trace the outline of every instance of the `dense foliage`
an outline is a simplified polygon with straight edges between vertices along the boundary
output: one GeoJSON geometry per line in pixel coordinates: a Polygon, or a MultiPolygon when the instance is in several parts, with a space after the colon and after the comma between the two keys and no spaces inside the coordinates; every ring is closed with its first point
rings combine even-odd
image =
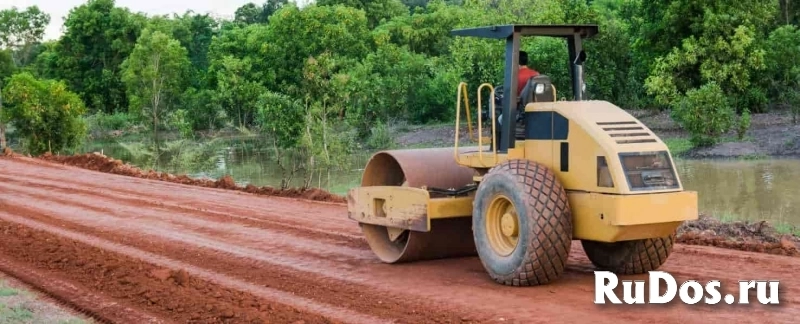
{"type": "MultiPolygon", "coordinates": [[[[357,138],[384,133],[384,125],[400,120],[415,123],[450,122],[454,116],[457,83],[467,81],[472,95],[480,83],[502,84],[504,44],[499,41],[452,37],[451,29],[506,23],[548,24],[567,23],[598,23],[601,34],[586,42],[587,56],[586,79],[589,98],[607,100],[628,109],[670,109],[675,120],[693,134],[695,145],[708,145],[733,128],[742,133],[748,127],[749,113],[800,106],[800,32],[797,27],[800,7],[788,0],[655,0],[321,0],[301,8],[288,0],[273,0],[241,6],[230,21],[192,12],[152,17],[117,6],[114,0],[89,0],[68,13],[61,38],[42,43],[43,28],[51,18],[36,7],[0,11],[0,44],[7,52],[0,52],[0,81],[14,73],[25,73],[25,79],[60,80],[81,99],[91,116],[128,116],[158,133],[158,129],[177,129],[184,135],[227,127],[257,129],[274,139],[276,149],[297,148],[318,158],[314,163],[336,163],[333,152],[348,152],[357,138]]],[[[571,96],[565,41],[557,39],[537,38],[524,40],[521,47],[530,53],[531,66],[554,79],[561,99],[571,96]]],[[[11,114],[22,101],[7,101],[4,115],[12,123],[26,126],[25,114],[11,114]]],[[[51,88],[59,83],[41,83],[51,88]]]]}
{"type": "Polygon", "coordinates": [[[13,121],[18,130],[26,139],[27,150],[33,154],[38,154],[50,151],[57,152],[63,149],[73,148],[81,142],[86,131],[86,126],[81,116],[85,111],[84,104],[76,94],[69,91],[65,83],[60,81],[46,80],[38,80],[28,72],[13,75],[3,91],[7,106],[4,111],[3,122],[13,121]]]}

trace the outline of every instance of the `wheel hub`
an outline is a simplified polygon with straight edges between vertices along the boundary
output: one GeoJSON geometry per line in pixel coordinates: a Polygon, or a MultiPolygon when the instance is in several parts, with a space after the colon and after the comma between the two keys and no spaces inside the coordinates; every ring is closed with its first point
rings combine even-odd
{"type": "Polygon", "coordinates": [[[509,198],[503,195],[497,195],[490,203],[486,215],[486,231],[490,244],[495,252],[503,256],[509,256],[515,249],[518,241],[519,227],[518,215],[515,207],[509,198]]]}
{"type": "Polygon", "coordinates": [[[511,215],[513,214],[508,212],[503,214],[501,218],[501,228],[502,234],[508,237],[517,236],[518,230],[516,219],[516,215],[511,215]]]}

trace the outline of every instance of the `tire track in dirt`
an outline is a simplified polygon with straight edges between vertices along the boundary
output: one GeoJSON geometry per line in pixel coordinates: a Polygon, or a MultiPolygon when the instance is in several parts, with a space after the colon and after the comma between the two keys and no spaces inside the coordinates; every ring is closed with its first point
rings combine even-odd
{"type": "Polygon", "coordinates": [[[86,265],[81,259],[87,258],[97,263],[105,276],[112,276],[111,280],[102,281],[93,287],[102,289],[104,283],[131,294],[125,296],[115,294],[117,298],[145,299],[150,302],[149,308],[160,308],[160,312],[176,310],[180,313],[186,313],[179,309],[184,308],[190,315],[170,314],[176,320],[197,320],[197,317],[230,318],[241,316],[241,320],[250,321],[265,315],[279,321],[309,319],[313,322],[330,322],[316,313],[339,322],[368,323],[385,322],[381,319],[344,309],[321,304],[285,292],[258,286],[227,276],[147,252],[105,240],[0,212],[0,229],[12,235],[4,235],[0,240],[17,248],[11,251],[3,251],[5,255],[23,254],[36,260],[42,258],[20,247],[14,239],[27,238],[28,247],[32,250],[39,247],[56,259],[47,263],[69,263],[71,258],[77,258],[79,263],[69,265],[81,267],[86,265]],[[268,301],[267,309],[282,308],[275,314],[253,312],[254,305],[262,305],[262,301],[268,301]],[[142,292],[127,284],[137,282],[146,289],[142,292]],[[189,294],[182,294],[181,286],[196,290],[189,294]],[[139,271],[127,264],[138,264],[139,271]],[[154,278],[141,279],[145,274],[154,278]],[[121,276],[113,271],[123,271],[121,276]],[[43,245],[49,241],[57,243],[43,245]],[[167,281],[172,278],[175,284],[167,281]],[[220,300],[213,304],[214,299],[220,300]],[[275,301],[280,301],[281,307],[275,301]]]}
{"type": "MultiPolygon", "coordinates": [[[[64,214],[73,216],[81,210],[92,210],[67,201],[77,199],[60,190],[42,198],[42,192],[49,192],[50,187],[38,187],[34,190],[15,193],[27,196],[21,204],[30,206],[35,203],[68,205],[78,209],[69,212],[55,211],[48,216],[20,210],[11,213],[90,237],[102,237],[159,256],[193,265],[206,271],[217,272],[260,287],[268,283],[276,283],[271,288],[298,293],[304,297],[364,313],[368,307],[376,307],[374,298],[400,305],[427,304],[417,310],[435,310],[433,320],[456,322],[460,317],[479,322],[498,322],[501,317],[507,322],[533,323],[582,322],[591,317],[593,323],[652,322],[654,317],[660,322],[702,323],[713,322],[762,323],[792,323],[800,314],[796,300],[800,281],[790,270],[798,268],[798,259],[702,247],[689,247],[677,245],[674,253],[661,270],[675,274],[679,284],[685,280],[723,279],[723,287],[735,286],[738,279],[781,279],[782,304],[776,307],[753,305],[688,306],[676,301],[668,305],[593,305],[593,268],[584,255],[578,241],[574,242],[565,275],[551,285],[523,289],[500,286],[490,281],[477,258],[449,259],[398,265],[384,265],[374,261],[352,258],[340,263],[352,262],[349,275],[354,277],[337,281],[325,281],[318,278],[302,279],[307,273],[280,266],[269,266],[250,257],[238,257],[189,244],[168,245],[158,240],[149,243],[136,237],[144,235],[131,231],[104,231],[103,227],[92,223],[76,224],[64,218],[64,214]],[[374,303],[366,305],[355,297],[362,288],[367,292],[364,297],[374,303]],[[296,280],[300,283],[280,284],[279,278],[296,280]]],[[[121,206],[137,206],[135,201],[113,202],[113,197],[126,196],[125,190],[138,192],[142,199],[170,204],[188,203],[199,209],[192,212],[180,211],[184,216],[222,223],[231,219],[218,218],[209,211],[225,212],[228,207],[240,208],[242,216],[264,219],[295,221],[299,224],[315,224],[317,217],[327,220],[339,216],[339,223],[324,222],[317,230],[339,234],[358,235],[357,227],[346,219],[345,206],[313,203],[205,189],[195,190],[190,187],[178,185],[163,186],[144,180],[114,184],[118,176],[104,177],[99,173],[73,168],[44,168],[0,160],[0,174],[26,174],[23,178],[41,184],[39,179],[47,178],[70,186],[79,178],[82,182],[80,195],[90,194],[92,190],[108,195],[103,198],[92,198],[91,203],[106,204],[110,215],[121,206]],[[302,213],[290,212],[296,206],[301,209],[302,213]],[[249,210],[238,206],[254,206],[249,210]]],[[[430,318],[390,308],[384,317],[411,322],[431,322],[430,318]]],[[[145,204],[137,214],[159,213],[175,210],[169,208],[159,210],[158,204],[145,204]]],[[[17,208],[21,196],[4,201],[17,208]]],[[[203,239],[214,239],[209,233],[194,232],[203,239]]],[[[620,279],[643,279],[647,276],[624,276],[620,279]]],[[[257,240],[245,244],[257,251],[257,240]]],[[[319,237],[322,243],[337,244],[324,238],[319,237]]],[[[236,227],[231,225],[227,230],[236,231],[236,227]]],[[[266,231],[279,229],[267,226],[266,231]]]]}
{"type": "MultiPolygon", "coordinates": [[[[57,165],[51,166],[60,172],[50,173],[36,172],[36,168],[20,167],[16,159],[2,158],[0,162],[0,168],[9,168],[8,174],[23,179],[36,179],[36,181],[49,181],[56,184],[64,184],[91,189],[100,193],[109,191],[145,199],[154,204],[167,203],[186,208],[195,208],[204,211],[210,209],[216,211],[224,211],[258,218],[261,214],[258,210],[269,211],[269,217],[261,217],[268,221],[292,224],[302,228],[306,231],[324,227],[335,231],[340,234],[349,234],[353,238],[361,239],[360,232],[349,223],[344,223],[339,215],[329,213],[331,206],[347,206],[339,203],[314,202],[282,197],[271,197],[259,196],[248,193],[223,189],[209,188],[136,178],[128,176],[101,173],[69,166],[57,165]],[[77,171],[83,173],[80,177],[61,177],[62,173],[77,171]],[[296,217],[298,212],[302,214],[316,214],[313,218],[296,217]],[[267,198],[266,200],[252,198],[267,198]],[[282,203],[275,204],[274,200],[282,203]]],[[[23,163],[36,166],[40,163],[51,164],[41,161],[23,163]]]]}
{"type": "MultiPolygon", "coordinates": [[[[158,207],[145,209],[127,204],[115,204],[115,200],[89,195],[77,191],[65,192],[57,197],[51,193],[60,191],[49,188],[43,188],[36,186],[24,186],[12,185],[8,181],[0,183],[0,190],[6,190],[11,193],[8,198],[15,198],[14,204],[52,213],[66,212],[65,217],[79,218],[76,222],[90,222],[96,220],[97,225],[113,226],[116,230],[141,226],[140,230],[146,230],[150,232],[172,230],[164,236],[175,236],[184,233],[196,233],[211,237],[226,238],[229,242],[238,244],[259,244],[258,249],[266,253],[270,251],[288,253],[307,256],[308,260],[325,259],[339,261],[355,259],[360,260],[372,260],[370,253],[365,247],[354,248],[342,246],[337,242],[329,242],[323,239],[311,240],[291,232],[284,232],[266,228],[243,227],[239,224],[231,223],[220,220],[214,221],[184,213],[178,213],[158,207]],[[43,207],[33,201],[47,200],[60,204],[43,207]],[[103,222],[105,216],[114,217],[103,222]]],[[[194,236],[189,242],[203,239],[194,236]]],[[[328,267],[336,267],[335,263],[324,265],[328,267]]],[[[224,245],[221,241],[213,243],[224,245]]]]}
{"type": "Polygon", "coordinates": [[[82,186],[78,184],[67,185],[60,181],[54,181],[11,175],[0,174],[0,181],[15,185],[19,188],[35,187],[63,193],[78,193],[90,196],[94,199],[102,199],[112,205],[122,203],[132,206],[153,208],[173,213],[191,214],[194,218],[240,224],[246,226],[273,230],[315,240],[327,240],[335,244],[364,249],[369,249],[361,236],[345,233],[322,230],[301,225],[296,222],[278,221],[263,217],[246,216],[246,213],[252,213],[252,210],[219,206],[211,206],[195,203],[188,205],[177,204],[168,200],[155,200],[151,197],[140,195],[134,192],[127,192],[105,191],[82,186]]]}
{"type": "MultiPolygon", "coordinates": [[[[368,286],[357,285],[363,281],[359,275],[342,267],[345,263],[323,263],[310,257],[299,261],[294,257],[287,258],[269,250],[257,250],[192,234],[192,229],[188,228],[177,231],[156,223],[138,224],[147,220],[141,219],[127,220],[62,203],[72,200],[76,203],[80,198],[67,199],[48,197],[39,197],[14,192],[0,199],[0,206],[17,214],[65,228],[76,229],[75,224],[92,224],[92,229],[84,228],[78,231],[94,236],[124,242],[128,245],[179,260],[184,260],[197,266],[212,269],[220,273],[229,273],[252,282],[258,282],[300,295],[322,300],[339,301],[346,306],[369,312],[378,312],[390,318],[395,317],[411,323],[433,319],[449,322],[458,320],[469,311],[453,311],[445,305],[432,309],[422,305],[406,304],[407,296],[396,296],[386,291],[376,291],[368,286]],[[259,269],[270,275],[263,277],[253,271],[240,271],[236,269],[254,269],[259,269]],[[48,205],[27,204],[26,201],[39,201],[48,198],[48,205]],[[330,290],[330,294],[322,294],[318,290],[330,290]],[[138,233],[134,237],[124,234],[126,232],[138,233]],[[288,280],[293,284],[279,284],[288,280]],[[323,284],[325,288],[314,288],[323,284]],[[314,274],[316,278],[303,273],[314,274]],[[203,250],[213,250],[213,254],[203,250]]],[[[116,207],[118,214],[127,212],[116,207]]]]}
{"type": "MultiPolygon", "coordinates": [[[[84,208],[78,204],[65,204],[66,199],[50,199],[48,204],[25,203],[31,201],[37,201],[36,196],[17,193],[12,193],[0,198],[0,206],[7,210],[13,210],[26,215],[40,215],[75,224],[92,224],[92,230],[120,233],[134,232],[138,235],[161,241],[168,245],[179,244],[199,247],[239,257],[248,258],[276,266],[336,279],[353,278],[353,274],[342,263],[336,262],[338,258],[327,259],[323,254],[313,255],[312,249],[295,246],[293,241],[272,242],[273,237],[268,234],[262,240],[250,241],[241,240],[235,236],[235,232],[227,232],[224,236],[231,238],[227,240],[215,239],[221,236],[218,231],[203,230],[197,227],[137,217],[128,218],[110,215],[84,208]],[[251,244],[261,243],[267,246],[251,247],[251,244]]],[[[330,254],[334,249],[326,249],[330,254]]],[[[216,229],[222,230],[223,225],[216,229]]],[[[122,214],[127,210],[121,209],[122,214]]]]}
{"type": "MultiPolygon", "coordinates": [[[[56,304],[62,305],[99,323],[127,323],[158,324],[167,322],[152,315],[111,301],[107,298],[95,293],[91,290],[80,287],[60,278],[58,274],[51,271],[41,270],[13,261],[7,258],[0,258],[0,272],[15,278],[31,289],[42,292],[45,300],[51,300],[56,304]]],[[[0,256],[4,255],[0,249],[0,256]]]]}

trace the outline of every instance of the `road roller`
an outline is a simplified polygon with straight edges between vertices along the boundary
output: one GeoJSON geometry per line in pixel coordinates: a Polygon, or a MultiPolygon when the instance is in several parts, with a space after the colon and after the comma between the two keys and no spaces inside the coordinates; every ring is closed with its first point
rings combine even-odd
{"type": "Polygon", "coordinates": [[[365,166],[360,187],[349,190],[347,197],[349,219],[358,223],[369,246],[380,261],[391,264],[447,258],[477,256],[491,279],[500,284],[514,286],[534,286],[547,284],[562,276],[575,239],[579,241],[587,257],[596,268],[622,274],[639,274],[658,269],[672,252],[676,230],[684,221],[698,219],[697,193],[683,189],[670,152],[664,142],[635,117],[608,101],[587,99],[582,67],[587,58],[582,43],[598,33],[597,25],[502,25],[452,30],[453,36],[489,38],[506,42],[504,84],[497,89],[489,83],[480,84],[477,91],[477,136],[473,137],[466,83],[457,86],[455,145],[449,148],[387,150],[374,154],[365,166]],[[572,98],[559,100],[557,90],[547,75],[541,75],[528,79],[521,92],[517,93],[520,39],[525,36],[560,37],[568,47],[572,98]],[[475,145],[459,145],[462,105],[466,113],[466,123],[475,145]],[[489,92],[489,98],[500,98],[501,109],[490,99],[482,110],[481,92],[489,92]],[[511,89],[498,96],[500,88],[511,89]]]}

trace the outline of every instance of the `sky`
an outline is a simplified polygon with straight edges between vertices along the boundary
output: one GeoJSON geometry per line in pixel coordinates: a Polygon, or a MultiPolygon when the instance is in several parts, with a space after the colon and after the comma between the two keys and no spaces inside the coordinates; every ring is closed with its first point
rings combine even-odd
{"type": "MultiPolygon", "coordinates": [[[[181,14],[189,10],[199,13],[210,13],[216,17],[232,19],[235,11],[239,7],[249,2],[260,4],[265,0],[116,0],[116,6],[129,8],[132,12],[143,12],[149,15],[159,15],[175,13],[181,14]]],[[[63,18],[67,16],[70,10],[86,2],[86,0],[0,0],[0,10],[16,7],[22,9],[35,5],[50,15],[51,20],[45,32],[44,40],[57,39],[62,34],[63,18]]],[[[299,5],[309,0],[298,0],[299,5]]]]}

